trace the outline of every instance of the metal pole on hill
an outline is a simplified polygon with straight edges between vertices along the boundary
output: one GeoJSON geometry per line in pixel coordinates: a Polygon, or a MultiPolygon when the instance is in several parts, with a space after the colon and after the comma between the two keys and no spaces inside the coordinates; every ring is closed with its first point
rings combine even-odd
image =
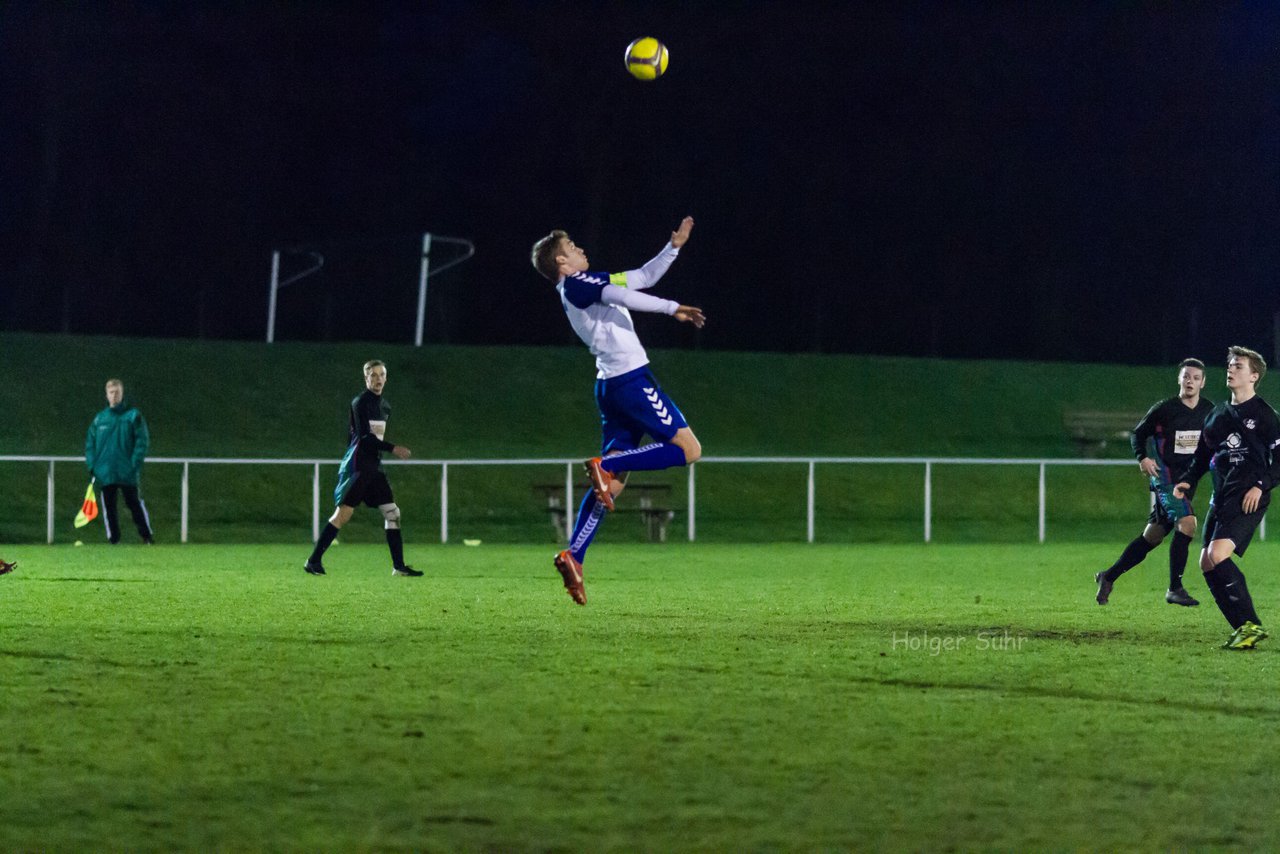
{"type": "Polygon", "coordinates": [[[419,279],[418,300],[414,344],[418,347],[422,346],[424,335],[425,313],[428,278],[467,260],[475,254],[475,247],[471,241],[461,238],[433,235],[428,232],[423,234],[419,279]],[[430,270],[430,253],[433,241],[465,246],[464,254],[445,263],[434,270],[430,270]]]}
{"type": "Polygon", "coordinates": [[[324,265],[324,256],[316,251],[295,250],[283,250],[296,254],[308,254],[311,258],[314,265],[282,281],[278,280],[282,250],[275,250],[272,254],[272,262],[269,286],[269,298],[266,343],[273,343],[274,339],[278,290],[303,278],[319,271],[324,265]]]}

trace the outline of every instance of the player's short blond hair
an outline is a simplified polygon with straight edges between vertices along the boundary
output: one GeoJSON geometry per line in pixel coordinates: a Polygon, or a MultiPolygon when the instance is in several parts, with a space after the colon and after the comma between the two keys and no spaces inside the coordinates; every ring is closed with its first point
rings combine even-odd
{"type": "Polygon", "coordinates": [[[112,377],[107,379],[104,385],[104,388],[107,388],[115,386],[123,388],[123,383],[120,379],[112,377]]]}
{"type": "Polygon", "coordinates": [[[372,359],[363,364],[363,374],[367,377],[373,369],[380,366],[385,369],[385,364],[382,360],[372,359]]]}
{"type": "Polygon", "coordinates": [[[1260,383],[1266,372],[1267,366],[1265,359],[1256,351],[1241,346],[1233,345],[1228,348],[1229,359],[1234,356],[1248,359],[1251,369],[1258,374],[1258,378],[1257,383],[1260,383]]]}
{"type": "Polygon", "coordinates": [[[559,267],[556,257],[560,252],[562,240],[569,238],[567,232],[557,229],[537,241],[533,246],[531,256],[533,266],[541,275],[554,282],[560,278],[559,267]]]}

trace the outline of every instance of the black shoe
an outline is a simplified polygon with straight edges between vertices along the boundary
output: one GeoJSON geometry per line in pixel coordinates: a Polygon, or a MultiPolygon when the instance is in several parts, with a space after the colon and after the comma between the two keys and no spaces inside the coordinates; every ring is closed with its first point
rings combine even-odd
{"type": "Polygon", "coordinates": [[[414,568],[408,565],[403,565],[398,567],[394,567],[392,573],[393,576],[397,576],[418,577],[423,576],[423,572],[415,570],[414,568]]]}
{"type": "Polygon", "coordinates": [[[304,565],[304,569],[308,574],[317,575],[325,575],[326,572],[321,562],[309,560],[304,565]]]}
{"type": "Polygon", "coordinates": [[[149,546],[154,545],[154,541],[152,537],[148,536],[148,537],[143,538],[143,544],[149,546]]]}
{"type": "Polygon", "coordinates": [[[1114,582],[1107,579],[1104,571],[1096,574],[1095,579],[1098,585],[1096,600],[1099,605],[1107,605],[1114,582]]]}
{"type": "Polygon", "coordinates": [[[1166,592],[1165,600],[1169,604],[1173,604],[1190,607],[1199,606],[1199,601],[1193,598],[1182,586],[1175,589],[1171,589],[1166,592]]]}

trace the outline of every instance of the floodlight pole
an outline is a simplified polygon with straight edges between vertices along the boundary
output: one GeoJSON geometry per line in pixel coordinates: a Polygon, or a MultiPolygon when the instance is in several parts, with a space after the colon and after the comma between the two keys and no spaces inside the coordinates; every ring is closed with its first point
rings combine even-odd
{"type": "Polygon", "coordinates": [[[272,254],[272,261],[269,294],[269,303],[266,342],[273,344],[276,315],[278,285],[279,279],[280,251],[275,249],[272,254]]]}
{"type": "MultiPolygon", "coordinates": [[[[282,254],[281,250],[273,250],[272,257],[271,275],[269,286],[269,298],[266,343],[273,343],[276,319],[277,299],[278,290],[318,271],[324,266],[324,257],[320,253],[312,251],[304,252],[312,258],[313,265],[281,282],[279,278],[280,263],[282,254]]],[[[304,250],[289,250],[295,253],[302,253],[304,250]]]]}
{"type": "Polygon", "coordinates": [[[430,261],[429,255],[432,241],[432,236],[430,232],[423,233],[419,279],[419,288],[415,337],[414,341],[415,346],[422,347],[424,330],[425,311],[430,261]]]}
{"type": "Polygon", "coordinates": [[[425,325],[425,313],[427,293],[428,278],[467,260],[475,254],[474,244],[466,239],[436,235],[429,232],[423,234],[419,279],[419,290],[414,345],[421,347],[423,342],[425,325]],[[429,255],[433,242],[450,243],[465,247],[465,253],[442,264],[434,270],[430,270],[430,259],[429,255]]]}

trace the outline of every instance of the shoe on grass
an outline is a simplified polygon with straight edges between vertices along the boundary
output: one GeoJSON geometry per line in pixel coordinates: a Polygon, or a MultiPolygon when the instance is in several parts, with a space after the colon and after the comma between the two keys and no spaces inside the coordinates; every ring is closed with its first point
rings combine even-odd
{"type": "Polygon", "coordinates": [[[1182,586],[1176,589],[1171,589],[1166,592],[1165,599],[1166,603],[1189,607],[1199,606],[1199,601],[1192,597],[1182,586]]]}
{"type": "Polygon", "coordinates": [[[419,571],[408,565],[404,565],[397,567],[393,567],[392,576],[419,577],[423,576],[423,572],[419,571]]]}
{"type": "Polygon", "coordinates": [[[1223,644],[1223,648],[1233,650],[1250,650],[1256,648],[1256,644],[1270,635],[1260,626],[1250,621],[1247,621],[1235,630],[1227,642],[1223,644]]]}
{"type": "Polygon", "coordinates": [[[0,558],[0,575],[3,575],[12,572],[18,565],[16,561],[12,562],[7,562],[0,558]]]}
{"type": "Polygon", "coordinates": [[[1099,605],[1107,605],[1114,582],[1107,579],[1104,572],[1100,572],[1095,575],[1095,580],[1098,585],[1096,600],[1099,605]]]}
{"type": "Polygon", "coordinates": [[[566,590],[576,604],[585,605],[586,601],[582,567],[569,550],[565,550],[557,554],[554,560],[555,567],[562,577],[566,590]]]}
{"type": "Polygon", "coordinates": [[[304,565],[304,569],[308,574],[317,575],[325,575],[326,571],[321,562],[309,560],[304,565]]]}

